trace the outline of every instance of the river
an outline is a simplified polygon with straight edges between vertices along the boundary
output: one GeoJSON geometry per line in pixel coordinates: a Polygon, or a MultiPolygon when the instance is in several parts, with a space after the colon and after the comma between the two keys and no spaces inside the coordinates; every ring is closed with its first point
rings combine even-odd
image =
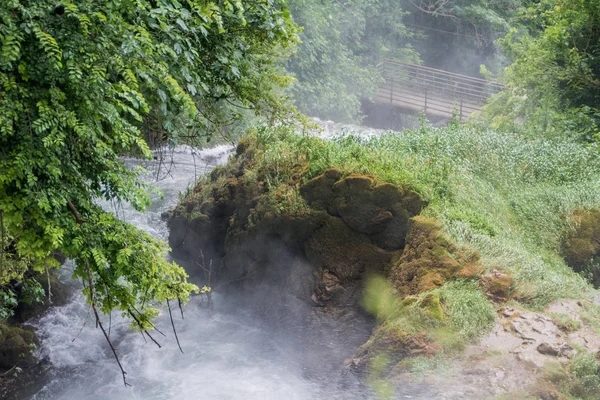
{"type": "MultiPolygon", "coordinates": [[[[299,301],[268,289],[260,293],[221,296],[215,293],[213,311],[207,308],[200,297],[194,297],[185,307],[184,320],[178,312],[173,315],[184,354],[178,350],[167,312],[158,318],[157,325],[166,336],[154,335],[162,344],[162,349],[144,340],[143,336],[128,329],[129,322],[116,315],[111,316],[111,338],[121,359],[131,387],[124,387],[119,370],[100,330],[94,328],[93,318],[81,294],[76,290],[66,305],[52,308],[38,320],[32,322],[41,340],[36,356],[43,360],[33,378],[10,397],[17,399],[53,400],[198,399],[224,400],[363,399],[370,398],[368,392],[343,366],[344,359],[352,356],[356,348],[369,337],[371,326],[366,318],[339,322],[299,301]],[[265,317],[264,304],[279,308],[272,318],[265,317]]],[[[228,146],[219,146],[212,149],[200,151],[179,147],[169,152],[166,165],[154,160],[143,164],[149,170],[147,178],[161,190],[163,196],[153,195],[153,205],[143,214],[126,206],[115,210],[119,217],[166,241],[169,232],[160,215],[176,205],[180,194],[199,176],[214,166],[225,162],[232,148],[228,146]]],[[[61,270],[62,279],[69,281],[69,262],[61,270]]],[[[108,316],[104,316],[104,324],[108,326],[108,316]]]]}

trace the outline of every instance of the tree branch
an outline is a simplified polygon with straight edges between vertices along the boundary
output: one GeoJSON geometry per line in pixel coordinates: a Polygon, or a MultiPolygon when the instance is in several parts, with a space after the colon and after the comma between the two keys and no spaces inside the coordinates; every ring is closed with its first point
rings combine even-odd
{"type": "Polygon", "coordinates": [[[93,281],[89,264],[88,260],[84,260],[88,276],[88,281],[90,292],[90,302],[96,318],[96,323],[97,327],[99,326],[102,331],[109,346],[110,347],[120,369],[123,378],[124,386],[132,386],[127,382],[126,377],[127,373],[123,368],[120,361],[116,351],[108,335],[101,322],[99,315],[95,305],[94,290],[93,281]]]}
{"type": "Polygon", "coordinates": [[[178,347],[182,354],[184,353],[181,347],[178,337],[176,329],[174,323],[170,304],[169,299],[167,299],[167,303],[169,312],[170,319],[173,330],[176,340],[178,347]]]}
{"type": "Polygon", "coordinates": [[[446,7],[451,0],[437,0],[429,2],[420,1],[418,5],[412,0],[408,0],[416,9],[424,13],[432,15],[438,17],[444,17],[454,19],[458,19],[456,16],[446,9],[446,7]]]}
{"type": "MultiPolygon", "coordinates": [[[[127,374],[120,361],[117,353],[108,335],[101,322],[95,303],[95,296],[93,279],[91,269],[87,259],[83,259],[86,269],[88,282],[90,305],[94,313],[96,320],[96,327],[100,327],[101,330],[112,352],[121,372],[123,380],[125,386],[131,386],[126,379],[127,374]]],[[[82,225],[83,219],[71,201],[66,202],[70,210],[74,216],[78,224],[82,225]]]]}

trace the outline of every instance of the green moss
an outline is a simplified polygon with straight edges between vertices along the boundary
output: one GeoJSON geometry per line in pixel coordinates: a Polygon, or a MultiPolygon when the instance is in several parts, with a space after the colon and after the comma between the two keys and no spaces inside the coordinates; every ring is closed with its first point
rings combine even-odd
{"type": "Polygon", "coordinates": [[[597,286],[600,285],[600,264],[598,261],[600,254],[600,210],[597,209],[589,210],[576,209],[568,219],[569,224],[562,249],[562,253],[568,265],[576,271],[591,279],[597,286]]]}
{"type": "Polygon", "coordinates": [[[505,301],[510,299],[514,288],[515,282],[512,276],[507,274],[497,273],[492,274],[484,277],[483,282],[486,290],[491,297],[499,301],[505,301]]]}
{"type": "Polygon", "coordinates": [[[317,230],[305,244],[305,251],[307,258],[314,266],[329,270],[343,281],[359,277],[364,271],[383,273],[386,267],[392,260],[392,253],[383,250],[373,246],[368,236],[353,230],[340,219],[333,217],[328,217],[323,227],[317,230]]]}
{"type": "Polygon", "coordinates": [[[20,363],[29,363],[33,358],[32,353],[35,348],[35,335],[32,329],[28,329],[15,326],[11,326],[4,324],[0,324],[0,368],[11,368],[20,363]]]}
{"type": "Polygon", "coordinates": [[[367,234],[376,245],[386,250],[392,251],[402,249],[405,244],[409,218],[415,215],[421,210],[424,205],[423,199],[413,191],[387,183],[380,183],[371,176],[353,174],[343,177],[343,173],[336,169],[328,169],[322,174],[310,180],[300,188],[300,192],[310,206],[315,209],[327,211],[331,216],[338,216],[352,229],[361,233],[367,234]]]}
{"type": "Polygon", "coordinates": [[[444,319],[444,312],[440,301],[440,297],[438,293],[433,293],[429,292],[419,302],[419,306],[423,309],[426,314],[432,318],[440,321],[444,319]]]}
{"type": "Polygon", "coordinates": [[[460,271],[464,273],[463,268],[468,265],[471,269],[475,269],[474,265],[477,260],[477,254],[462,252],[442,233],[441,225],[434,219],[417,216],[411,219],[410,229],[406,238],[407,243],[402,255],[391,267],[390,278],[396,287],[402,295],[412,295],[439,288],[447,281],[457,276],[460,271]]]}
{"type": "Polygon", "coordinates": [[[584,350],[580,349],[570,361],[567,365],[556,363],[550,363],[546,364],[541,372],[541,376],[534,388],[529,391],[536,394],[540,398],[554,398],[564,400],[576,399],[579,400],[597,400],[600,396],[600,367],[595,355],[584,350]]]}

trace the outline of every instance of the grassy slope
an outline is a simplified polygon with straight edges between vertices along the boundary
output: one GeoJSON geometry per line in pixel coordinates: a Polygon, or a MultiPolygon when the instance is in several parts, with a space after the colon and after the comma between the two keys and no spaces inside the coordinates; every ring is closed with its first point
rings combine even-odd
{"type": "MultiPolygon", "coordinates": [[[[309,161],[309,170],[303,171],[304,179],[315,177],[328,168],[335,167],[344,171],[371,174],[382,180],[413,188],[422,194],[430,203],[422,214],[440,219],[447,235],[459,244],[470,246],[481,253],[482,261],[487,268],[509,272],[515,277],[520,298],[532,306],[540,307],[558,298],[577,297],[590,288],[586,282],[566,266],[560,255],[561,240],[567,224],[565,217],[575,209],[600,207],[600,154],[595,146],[584,146],[575,142],[526,137],[516,133],[499,132],[454,124],[441,128],[424,127],[417,130],[386,134],[372,139],[344,136],[332,141],[287,132],[282,129],[277,131],[261,130],[253,134],[264,154],[261,158],[264,169],[272,171],[269,184],[274,186],[287,181],[294,166],[309,161]]],[[[281,206],[301,208],[299,197],[291,193],[281,206]]]]}

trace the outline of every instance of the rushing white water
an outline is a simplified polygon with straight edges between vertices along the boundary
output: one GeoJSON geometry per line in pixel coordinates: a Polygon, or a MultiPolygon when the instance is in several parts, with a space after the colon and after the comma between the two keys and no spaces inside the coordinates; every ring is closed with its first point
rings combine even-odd
{"type": "MultiPolygon", "coordinates": [[[[194,297],[185,308],[185,320],[176,311],[173,315],[184,354],[179,352],[167,313],[159,318],[156,325],[166,336],[152,334],[164,347],[159,348],[128,328],[128,322],[113,314],[110,334],[132,387],[124,387],[117,365],[100,330],[94,328],[94,321],[82,296],[77,292],[66,305],[52,308],[34,324],[41,340],[38,356],[46,361],[46,368],[16,394],[16,399],[111,399],[230,399],[234,400],[299,399],[364,399],[369,397],[352,378],[343,373],[343,359],[352,355],[357,346],[369,336],[369,326],[359,321],[347,321],[341,324],[292,299],[265,297],[271,294],[267,291],[249,297],[234,298],[214,296],[215,309],[211,312],[203,306],[199,297],[194,297]],[[258,318],[251,303],[261,302],[281,302],[286,308],[270,321],[258,318]]],[[[170,165],[161,167],[160,180],[156,183],[165,197],[155,196],[153,205],[143,214],[126,207],[116,211],[120,217],[159,238],[166,239],[168,234],[166,225],[159,215],[176,204],[179,194],[198,176],[216,164],[225,162],[231,148],[226,145],[209,150],[191,152],[180,147],[174,151],[170,165]]],[[[158,161],[148,163],[149,179],[156,178],[158,161]]],[[[62,272],[66,278],[69,274],[69,266],[65,265],[62,272]]],[[[104,324],[109,326],[107,315],[104,324]]]]}

